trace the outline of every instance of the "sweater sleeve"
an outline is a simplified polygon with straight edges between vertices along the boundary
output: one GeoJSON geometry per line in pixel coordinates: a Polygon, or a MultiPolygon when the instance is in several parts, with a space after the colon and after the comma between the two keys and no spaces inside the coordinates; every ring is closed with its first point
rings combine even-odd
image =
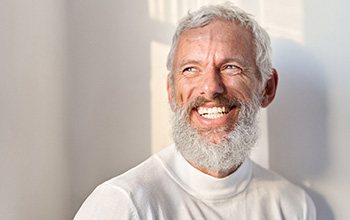
{"type": "Polygon", "coordinates": [[[123,189],[119,187],[107,184],[102,184],[96,188],[86,200],[81,207],[74,218],[74,220],[139,220],[139,218],[135,207],[127,192],[123,189]]]}

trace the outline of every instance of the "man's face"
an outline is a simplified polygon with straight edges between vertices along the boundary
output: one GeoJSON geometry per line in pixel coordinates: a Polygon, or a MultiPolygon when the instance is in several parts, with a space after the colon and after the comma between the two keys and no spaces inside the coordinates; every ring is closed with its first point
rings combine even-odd
{"type": "Polygon", "coordinates": [[[228,134],[233,131],[239,115],[241,107],[238,101],[245,102],[251,102],[253,97],[258,91],[259,83],[255,61],[255,53],[252,35],[248,30],[232,22],[219,20],[213,22],[206,26],[185,31],[180,36],[176,50],[173,64],[174,78],[174,88],[175,94],[169,94],[173,101],[175,97],[177,107],[187,107],[190,103],[190,108],[188,114],[188,120],[192,128],[203,134],[206,139],[214,143],[218,143],[228,134]]]}

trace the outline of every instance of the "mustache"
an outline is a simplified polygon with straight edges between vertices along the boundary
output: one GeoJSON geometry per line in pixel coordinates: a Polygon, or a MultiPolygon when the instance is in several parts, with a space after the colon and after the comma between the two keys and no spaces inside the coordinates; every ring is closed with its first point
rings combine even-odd
{"type": "Polygon", "coordinates": [[[211,100],[205,98],[201,96],[197,97],[193,100],[193,101],[189,103],[188,108],[196,108],[203,105],[208,102],[215,103],[216,105],[228,107],[230,108],[235,107],[239,107],[242,103],[238,98],[234,97],[230,97],[230,98],[223,96],[218,96],[211,100]]]}

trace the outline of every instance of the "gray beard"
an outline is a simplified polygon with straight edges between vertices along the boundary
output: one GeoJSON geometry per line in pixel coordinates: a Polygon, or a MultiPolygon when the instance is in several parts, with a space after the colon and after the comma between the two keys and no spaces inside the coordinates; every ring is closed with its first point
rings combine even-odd
{"type": "Polygon", "coordinates": [[[211,171],[227,172],[240,165],[249,155],[259,136],[259,129],[258,129],[256,116],[259,109],[256,100],[251,103],[241,103],[241,108],[238,119],[232,131],[222,138],[220,142],[216,143],[211,142],[204,137],[226,129],[227,128],[221,128],[211,129],[201,133],[191,126],[189,122],[189,113],[188,109],[178,107],[175,109],[172,123],[172,134],[177,149],[187,161],[211,171]]]}

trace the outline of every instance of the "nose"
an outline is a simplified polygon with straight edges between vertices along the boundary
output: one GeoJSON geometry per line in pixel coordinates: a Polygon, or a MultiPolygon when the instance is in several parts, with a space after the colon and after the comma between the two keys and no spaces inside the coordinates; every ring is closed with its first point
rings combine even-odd
{"type": "Polygon", "coordinates": [[[203,76],[201,88],[201,95],[210,100],[215,98],[219,95],[223,94],[225,90],[224,84],[223,83],[222,78],[218,71],[217,71],[213,69],[208,71],[207,71],[203,76]]]}

